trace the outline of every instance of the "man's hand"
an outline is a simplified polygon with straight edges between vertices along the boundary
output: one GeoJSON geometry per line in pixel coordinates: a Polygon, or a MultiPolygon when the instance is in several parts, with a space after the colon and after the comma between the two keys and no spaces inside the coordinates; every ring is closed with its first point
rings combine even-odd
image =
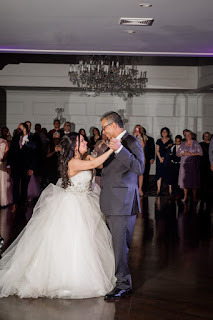
{"type": "Polygon", "coordinates": [[[154,160],[152,158],[150,161],[151,166],[154,162],[154,160]]]}
{"type": "Polygon", "coordinates": [[[211,167],[211,171],[213,171],[213,164],[211,164],[210,169],[211,167]]]}
{"type": "Polygon", "coordinates": [[[6,169],[8,174],[11,175],[11,168],[8,168],[6,169]]]}
{"type": "Polygon", "coordinates": [[[112,138],[109,143],[108,147],[114,151],[118,150],[121,146],[121,142],[118,140],[114,138],[112,138]]]}
{"type": "Polygon", "coordinates": [[[28,177],[29,176],[33,175],[33,170],[28,170],[27,173],[28,177]]]}

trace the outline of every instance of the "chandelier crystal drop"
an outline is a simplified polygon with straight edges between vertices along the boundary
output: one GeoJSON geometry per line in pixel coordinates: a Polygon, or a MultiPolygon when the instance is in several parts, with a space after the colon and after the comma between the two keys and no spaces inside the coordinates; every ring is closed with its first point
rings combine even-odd
{"type": "Polygon", "coordinates": [[[92,57],[88,62],[80,61],[79,60],[79,64],[71,64],[70,69],[68,74],[69,78],[73,85],[78,87],[78,88],[87,92],[94,92],[96,96],[102,93],[108,93],[122,97],[123,97],[125,101],[128,97],[139,96],[143,94],[143,90],[146,86],[147,80],[147,71],[141,72],[138,71],[137,66],[129,66],[122,64],[118,61],[110,61],[106,58],[107,59],[101,59],[98,57],[92,57]]]}

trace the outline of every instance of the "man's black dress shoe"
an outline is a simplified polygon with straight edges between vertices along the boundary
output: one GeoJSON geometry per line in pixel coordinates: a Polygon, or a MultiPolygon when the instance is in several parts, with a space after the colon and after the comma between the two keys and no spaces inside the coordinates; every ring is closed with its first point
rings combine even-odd
{"type": "Polygon", "coordinates": [[[110,300],[112,299],[124,297],[124,296],[129,295],[133,292],[132,291],[131,289],[124,289],[114,288],[113,290],[105,295],[104,300],[110,300]]]}

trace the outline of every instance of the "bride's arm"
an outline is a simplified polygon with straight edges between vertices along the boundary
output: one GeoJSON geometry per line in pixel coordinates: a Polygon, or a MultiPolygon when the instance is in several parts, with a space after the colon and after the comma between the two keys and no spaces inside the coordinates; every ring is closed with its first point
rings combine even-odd
{"type": "Polygon", "coordinates": [[[102,155],[96,158],[90,157],[90,161],[88,161],[77,159],[71,159],[68,164],[69,169],[73,171],[80,171],[93,169],[98,167],[105,162],[108,158],[114,151],[111,149],[110,149],[102,155]]]}
{"type": "MultiPolygon", "coordinates": [[[[90,155],[86,155],[88,156],[84,159],[89,160],[90,160],[90,161],[94,159],[95,158],[90,155]]],[[[98,169],[103,169],[103,164],[102,164],[97,167],[95,168],[98,169]]]]}

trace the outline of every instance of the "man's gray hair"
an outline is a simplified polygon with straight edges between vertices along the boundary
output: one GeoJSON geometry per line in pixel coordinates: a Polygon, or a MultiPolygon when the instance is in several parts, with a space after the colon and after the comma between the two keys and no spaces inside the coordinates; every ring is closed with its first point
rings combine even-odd
{"type": "Polygon", "coordinates": [[[112,111],[105,113],[101,118],[101,122],[104,118],[107,121],[114,123],[115,123],[121,128],[123,128],[123,123],[122,119],[119,114],[113,111],[112,111]]]}

